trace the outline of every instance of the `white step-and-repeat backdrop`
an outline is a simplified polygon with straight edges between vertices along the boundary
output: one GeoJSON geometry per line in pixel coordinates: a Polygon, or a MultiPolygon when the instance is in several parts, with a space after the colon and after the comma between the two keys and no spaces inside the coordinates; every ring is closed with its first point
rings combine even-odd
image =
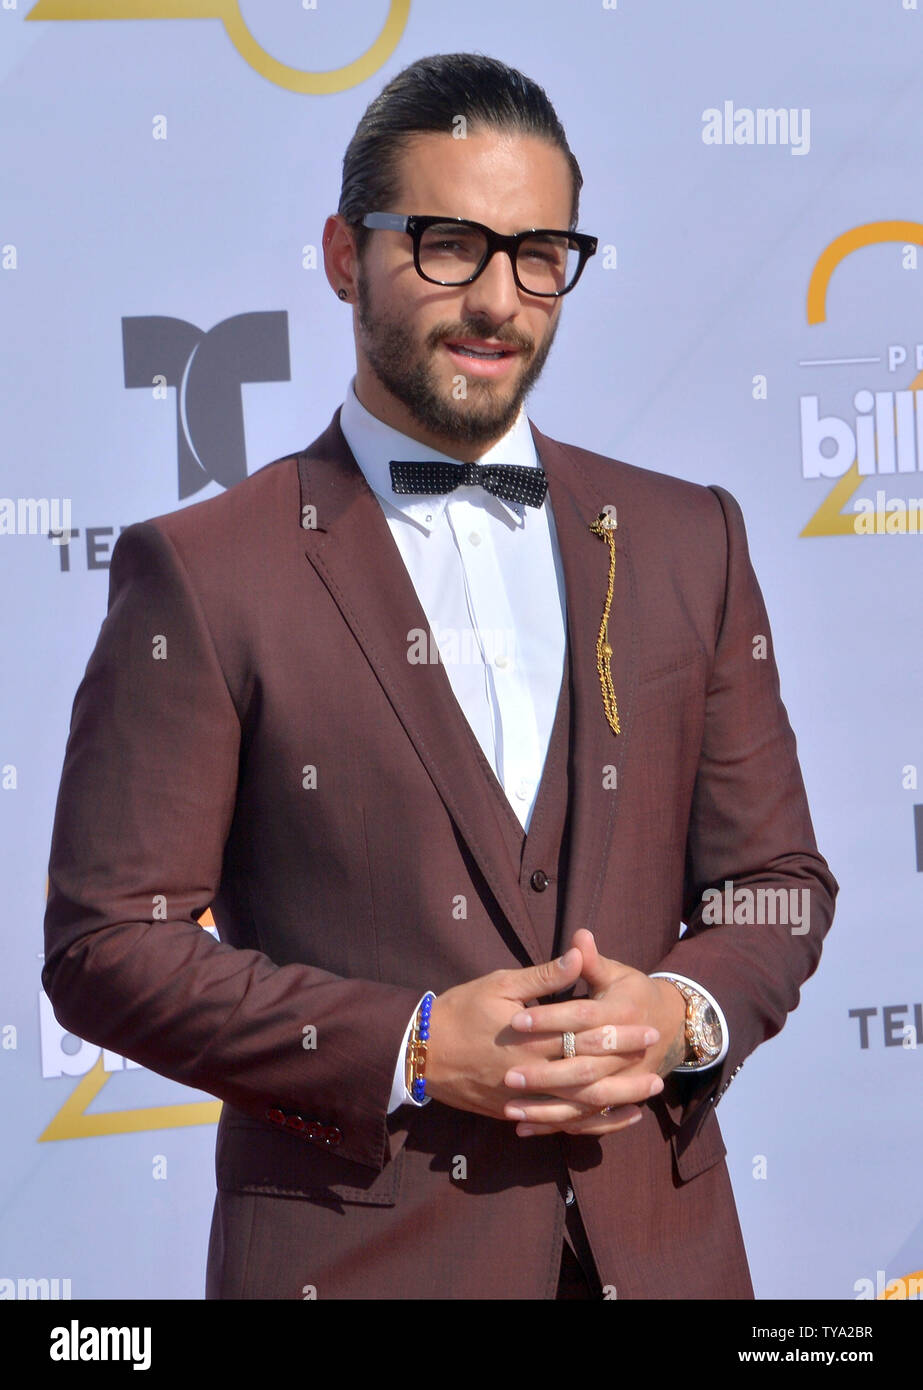
{"type": "Polygon", "coordinates": [[[567,0],[392,0],[0,0],[0,580],[2,636],[0,783],[4,969],[0,973],[0,1298],[201,1298],[212,1198],[215,1103],[62,1032],[39,988],[49,830],[73,696],[106,609],[108,559],[120,527],[216,494],[273,458],[305,445],[325,427],[354,370],[348,307],[335,300],[319,264],[323,218],[337,206],[341,156],[364,107],[393,73],[426,53],[478,50],[515,65],[546,86],[585,174],[580,223],[601,245],[565,309],[556,346],[528,412],[545,433],[636,464],[731,489],[744,509],[821,848],[842,885],[837,918],[820,967],[785,1031],[756,1054],[720,1109],[757,1297],[859,1299],[923,1293],[923,967],[923,827],[920,594],[923,569],[923,189],[921,182],[923,0],[567,0]]]}

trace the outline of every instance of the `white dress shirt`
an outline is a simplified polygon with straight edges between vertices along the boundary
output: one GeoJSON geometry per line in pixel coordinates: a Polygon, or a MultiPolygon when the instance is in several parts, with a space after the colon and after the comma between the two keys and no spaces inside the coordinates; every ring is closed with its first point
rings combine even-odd
{"type": "MultiPolygon", "coordinates": [[[[342,431],[372,491],[376,494],[425,613],[456,699],[526,832],[540,783],[555,716],[565,654],[565,612],[563,575],[550,505],[535,508],[498,499],[479,486],[465,486],[443,496],[395,495],[390,482],[389,460],[459,462],[389,427],[363,408],[351,385],[341,412],[342,431]]],[[[526,414],[523,410],[499,443],[473,461],[538,467],[539,463],[526,414]]],[[[426,652],[429,633],[421,636],[419,650],[426,652]]],[[[414,641],[408,633],[408,652],[414,641]]]]}
{"type": "MultiPolygon", "coordinates": [[[[566,624],[563,571],[549,497],[540,509],[498,499],[479,486],[463,486],[444,496],[395,495],[390,480],[389,461],[458,461],[398,431],[369,413],[357,399],[352,381],[339,417],[342,431],[362,473],[381,504],[386,521],[412,581],[431,632],[408,633],[408,655],[429,659],[429,643],[434,640],[456,699],[524,830],[528,830],[550,742],[564,665],[566,624]]],[[[540,466],[524,409],[502,439],[471,462],[540,466]]],[[[404,1057],[412,1023],[411,1019],[398,1057],[389,1108],[413,1101],[404,1084],[404,1057]]],[[[723,1026],[726,1050],[728,1029],[719,1007],[700,986],[694,986],[711,1000],[723,1026]]]]}

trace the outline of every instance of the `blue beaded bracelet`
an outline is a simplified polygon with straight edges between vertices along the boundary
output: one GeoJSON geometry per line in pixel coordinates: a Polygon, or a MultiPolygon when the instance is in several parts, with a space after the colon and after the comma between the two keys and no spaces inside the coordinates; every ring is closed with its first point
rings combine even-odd
{"type": "Polygon", "coordinates": [[[407,1050],[406,1068],[407,1072],[407,1086],[414,1100],[421,1104],[426,1098],[425,1071],[427,1045],[430,1037],[430,1020],[432,1007],[436,996],[429,991],[424,998],[417,1012],[407,1050]]]}

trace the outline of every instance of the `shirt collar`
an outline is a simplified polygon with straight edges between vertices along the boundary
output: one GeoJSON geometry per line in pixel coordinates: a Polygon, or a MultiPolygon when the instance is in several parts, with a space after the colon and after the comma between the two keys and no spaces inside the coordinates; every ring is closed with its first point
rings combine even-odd
{"type": "MultiPolygon", "coordinates": [[[[526,505],[497,498],[480,487],[458,488],[455,493],[422,497],[395,493],[391,486],[389,464],[392,459],[419,462],[436,459],[457,463],[455,459],[391,427],[370,413],[361,403],[355,393],[353,378],[347,391],[340,415],[341,429],[358,465],[370,487],[384,504],[429,532],[439,523],[450,497],[463,497],[473,504],[503,515],[520,527],[525,523],[526,505]]],[[[527,416],[522,407],[515,422],[498,442],[475,460],[479,463],[500,463],[533,467],[540,466],[527,416]]]]}

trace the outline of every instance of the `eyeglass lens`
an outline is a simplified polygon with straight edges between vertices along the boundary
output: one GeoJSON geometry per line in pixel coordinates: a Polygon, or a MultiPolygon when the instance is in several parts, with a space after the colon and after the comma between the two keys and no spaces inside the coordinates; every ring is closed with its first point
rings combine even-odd
{"type": "MultiPolygon", "coordinates": [[[[426,276],[445,284],[458,284],[470,279],[482,264],[487,252],[487,239],[484,233],[475,227],[449,223],[432,225],[423,232],[420,239],[419,254],[420,268],[426,276]]],[[[580,262],[580,253],[567,237],[539,236],[525,239],[518,246],[517,269],[520,280],[527,291],[548,294],[562,291],[572,283],[580,262]]]]}

